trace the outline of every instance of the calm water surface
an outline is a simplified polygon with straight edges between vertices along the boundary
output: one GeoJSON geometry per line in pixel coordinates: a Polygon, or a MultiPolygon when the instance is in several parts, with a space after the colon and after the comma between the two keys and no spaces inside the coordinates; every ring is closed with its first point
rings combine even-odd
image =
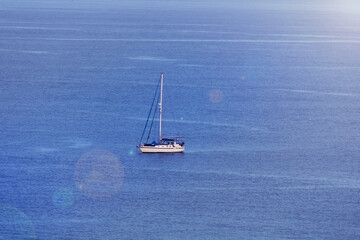
{"type": "Polygon", "coordinates": [[[171,4],[158,2],[91,4],[85,5],[71,1],[46,3],[38,1],[16,3],[8,1],[0,10],[0,239],[356,239],[360,238],[360,150],[359,106],[360,94],[360,18],[353,14],[325,11],[247,7],[185,2],[171,4]],[[165,73],[164,100],[164,134],[185,136],[186,150],[184,154],[142,154],[136,149],[161,71],[165,73]]]}

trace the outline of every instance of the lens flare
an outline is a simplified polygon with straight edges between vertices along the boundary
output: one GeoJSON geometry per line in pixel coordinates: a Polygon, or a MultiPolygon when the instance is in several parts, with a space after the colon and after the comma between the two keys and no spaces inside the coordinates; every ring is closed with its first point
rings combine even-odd
{"type": "Polygon", "coordinates": [[[93,150],[86,153],[81,156],[75,167],[74,177],[77,188],[86,196],[93,199],[98,199],[109,198],[116,194],[122,186],[124,174],[123,168],[119,160],[115,155],[110,152],[106,150],[93,150]]]}
{"type": "Polygon", "coordinates": [[[135,152],[132,150],[130,150],[128,154],[130,156],[134,156],[135,152]]]}
{"type": "Polygon", "coordinates": [[[53,204],[57,207],[63,209],[70,207],[73,204],[74,200],[73,192],[70,188],[62,187],[58,189],[53,193],[53,204]]]}
{"type": "Polygon", "coordinates": [[[209,100],[213,103],[218,103],[222,101],[223,99],[223,92],[221,90],[217,89],[214,89],[210,91],[209,96],[209,100]]]}
{"type": "Polygon", "coordinates": [[[17,209],[13,207],[6,205],[0,205],[0,239],[14,239],[15,235],[17,239],[36,239],[33,223],[31,221],[24,213],[17,209]]]}

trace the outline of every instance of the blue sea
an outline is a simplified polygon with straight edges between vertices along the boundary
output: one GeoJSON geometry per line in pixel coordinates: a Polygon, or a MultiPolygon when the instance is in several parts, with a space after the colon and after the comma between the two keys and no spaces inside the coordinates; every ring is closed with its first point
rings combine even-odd
{"type": "Polygon", "coordinates": [[[352,5],[323,1],[187,1],[103,1],[67,0],[40,1],[2,0],[0,8],[0,239],[265,239],[324,239],[360,239],[360,16],[358,2],[352,5]],[[184,154],[142,154],[137,148],[160,76],[164,72],[163,135],[183,135],[186,148],[184,154]]]}

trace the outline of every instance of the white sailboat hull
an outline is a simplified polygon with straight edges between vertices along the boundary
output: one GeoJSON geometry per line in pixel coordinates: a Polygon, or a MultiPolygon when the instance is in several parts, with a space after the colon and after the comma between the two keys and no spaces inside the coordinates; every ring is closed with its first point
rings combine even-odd
{"type": "Polygon", "coordinates": [[[184,146],[162,145],[157,145],[155,146],[141,146],[139,147],[141,151],[141,152],[146,153],[177,153],[184,152],[185,148],[184,146]]]}

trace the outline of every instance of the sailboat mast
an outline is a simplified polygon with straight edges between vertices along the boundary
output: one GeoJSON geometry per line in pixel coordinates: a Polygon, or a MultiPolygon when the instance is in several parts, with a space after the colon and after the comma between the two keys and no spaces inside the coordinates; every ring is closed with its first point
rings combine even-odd
{"type": "Polygon", "coordinates": [[[160,141],[162,140],[161,134],[162,118],[162,103],[163,87],[163,72],[161,75],[161,81],[160,96],[159,111],[160,116],[159,119],[159,143],[160,145],[160,141]]]}

